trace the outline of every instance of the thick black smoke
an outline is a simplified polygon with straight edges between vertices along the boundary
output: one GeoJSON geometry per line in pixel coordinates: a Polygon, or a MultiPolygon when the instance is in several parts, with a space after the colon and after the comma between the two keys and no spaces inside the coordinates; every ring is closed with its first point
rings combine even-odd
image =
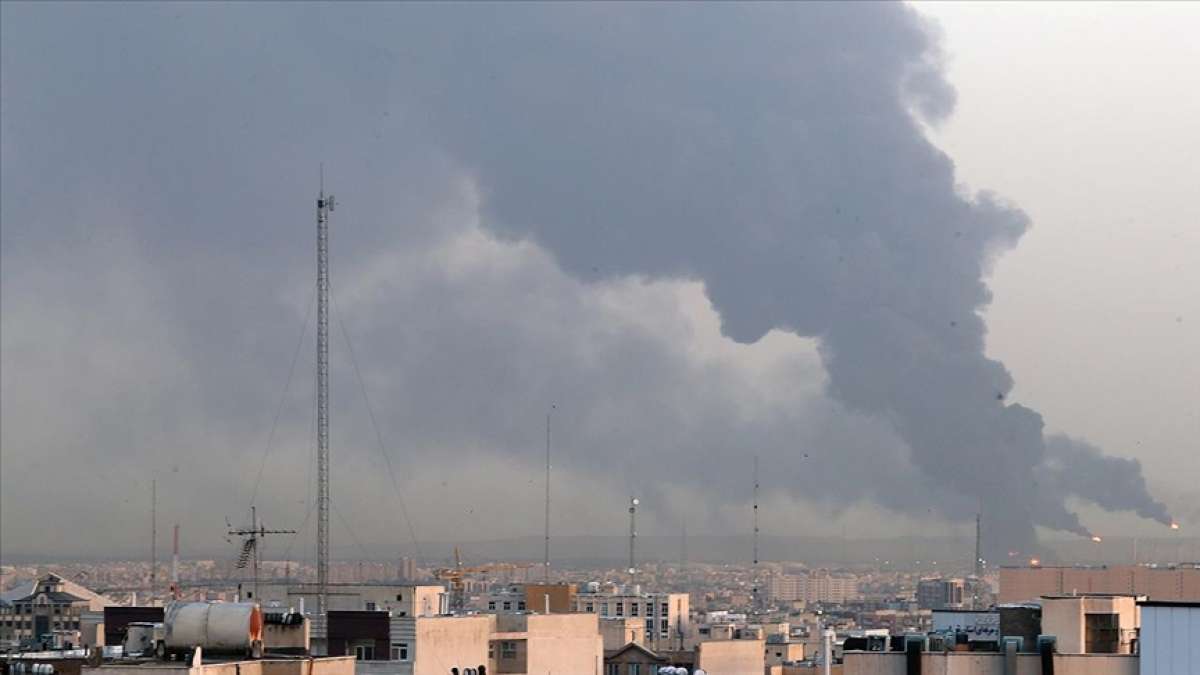
{"type": "MultiPolygon", "coordinates": [[[[1089,534],[1063,501],[1070,494],[1165,521],[1164,508],[1147,494],[1139,467],[1061,438],[1048,455],[1040,414],[1005,400],[1014,383],[1006,367],[984,354],[986,327],[980,314],[992,298],[985,282],[990,258],[1014,244],[1029,225],[1025,214],[992,196],[964,194],[956,183],[953,162],[927,140],[920,120],[935,123],[952,111],[955,93],[943,77],[936,38],[913,10],[897,3],[794,4],[648,5],[411,7],[395,43],[415,117],[478,178],[489,226],[515,237],[531,236],[550,248],[566,268],[584,279],[629,273],[700,278],[721,314],[725,334],[748,343],[776,327],[819,338],[832,394],[850,408],[888,419],[911,448],[912,462],[932,480],[981,503],[991,551],[1035,549],[1035,525],[1089,534]],[[1124,487],[1113,496],[1112,479],[1124,487]]],[[[950,517],[974,518],[973,508],[950,517]]]]}

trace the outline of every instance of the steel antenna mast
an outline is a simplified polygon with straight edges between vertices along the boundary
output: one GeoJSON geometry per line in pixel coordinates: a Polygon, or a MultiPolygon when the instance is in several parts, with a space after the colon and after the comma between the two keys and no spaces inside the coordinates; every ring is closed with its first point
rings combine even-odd
{"type": "Polygon", "coordinates": [[[631,585],[636,581],[636,575],[637,571],[635,557],[635,544],[637,536],[636,525],[636,513],[639,503],[639,499],[635,497],[631,497],[628,511],[630,518],[629,543],[629,563],[628,572],[631,585]]]}
{"type": "Polygon", "coordinates": [[[753,538],[752,603],[753,611],[757,612],[760,608],[759,585],[759,504],[758,496],[759,490],[758,458],[756,454],[753,459],[753,538]]]}
{"type": "Polygon", "coordinates": [[[546,450],[545,473],[545,521],[543,579],[544,583],[549,584],[550,560],[550,505],[551,439],[551,414],[557,407],[553,403],[546,415],[546,450]]]}
{"type": "Polygon", "coordinates": [[[151,567],[150,576],[151,598],[153,599],[157,591],[157,499],[156,480],[152,480],[151,519],[152,532],[151,539],[151,567]]]}
{"type": "Polygon", "coordinates": [[[329,569],[330,458],[329,453],[329,320],[329,238],[328,227],[329,213],[334,210],[335,202],[333,195],[326,197],[323,188],[323,170],[322,166],[317,211],[317,419],[318,475],[317,572],[318,594],[318,613],[324,613],[327,609],[329,569]]]}

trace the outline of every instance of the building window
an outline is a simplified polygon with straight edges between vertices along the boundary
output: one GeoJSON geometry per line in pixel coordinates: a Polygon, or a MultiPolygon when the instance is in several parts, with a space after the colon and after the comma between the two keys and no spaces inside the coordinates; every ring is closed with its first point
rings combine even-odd
{"type": "Polygon", "coordinates": [[[369,645],[357,645],[355,648],[355,656],[357,660],[374,660],[374,647],[369,645]]]}
{"type": "Polygon", "coordinates": [[[408,643],[393,643],[391,649],[391,654],[392,660],[401,661],[407,661],[409,658],[409,648],[408,643]]]}
{"type": "Polygon", "coordinates": [[[402,594],[397,594],[396,597],[396,601],[398,602],[402,601],[402,594]]]}
{"type": "Polygon", "coordinates": [[[500,659],[515,659],[517,656],[517,643],[514,641],[500,641],[500,659]]]}
{"type": "Polygon", "coordinates": [[[640,675],[640,664],[636,663],[629,663],[628,666],[628,675],[640,675]]]}
{"type": "Polygon", "coordinates": [[[607,663],[606,666],[606,675],[620,675],[620,664],[614,663],[607,663]]]}
{"type": "Polygon", "coordinates": [[[661,615],[666,616],[669,612],[669,603],[663,602],[661,605],[661,615]]]}
{"type": "Polygon", "coordinates": [[[366,611],[376,611],[377,607],[376,602],[367,601],[365,604],[366,611]]]}
{"type": "Polygon", "coordinates": [[[651,638],[653,633],[654,627],[654,619],[650,618],[645,618],[645,632],[647,638],[651,638]]]}
{"type": "Polygon", "coordinates": [[[645,615],[650,616],[653,611],[653,602],[645,602],[645,615]]]}
{"type": "Polygon", "coordinates": [[[600,614],[602,617],[606,617],[609,615],[608,608],[608,603],[600,603],[600,614]]]}
{"type": "Polygon", "coordinates": [[[1120,641],[1119,632],[1119,616],[1115,614],[1086,613],[1085,618],[1085,653],[1110,654],[1117,653],[1120,641]]]}
{"type": "Polygon", "coordinates": [[[620,617],[624,616],[624,602],[617,602],[615,606],[615,616],[620,617]]]}
{"type": "Polygon", "coordinates": [[[664,636],[666,635],[669,629],[668,619],[663,617],[660,621],[660,629],[664,636]]]}
{"type": "Polygon", "coordinates": [[[503,604],[503,610],[508,611],[512,610],[512,605],[511,601],[504,601],[503,604]]]}
{"type": "Polygon", "coordinates": [[[526,602],[524,601],[518,601],[518,610],[521,611],[525,611],[526,609],[526,602]]]}
{"type": "Polygon", "coordinates": [[[594,613],[594,603],[592,602],[587,602],[585,605],[585,612],[588,613],[594,613]]]}
{"type": "Polygon", "coordinates": [[[492,611],[496,610],[496,601],[491,599],[488,603],[488,609],[492,611]]]}
{"type": "Polygon", "coordinates": [[[630,616],[635,617],[639,615],[639,610],[640,604],[637,602],[632,602],[630,605],[630,616]]]}

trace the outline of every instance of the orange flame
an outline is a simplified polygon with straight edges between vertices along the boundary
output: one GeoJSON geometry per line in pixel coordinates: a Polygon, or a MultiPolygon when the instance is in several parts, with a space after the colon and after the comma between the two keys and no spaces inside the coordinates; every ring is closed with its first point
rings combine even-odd
{"type": "Polygon", "coordinates": [[[1170,528],[1173,530],[1178,530],[1180,529],[1180,525],[1176,522],[1172,522],[1171,524],[1170,522],[1170,528]]]}

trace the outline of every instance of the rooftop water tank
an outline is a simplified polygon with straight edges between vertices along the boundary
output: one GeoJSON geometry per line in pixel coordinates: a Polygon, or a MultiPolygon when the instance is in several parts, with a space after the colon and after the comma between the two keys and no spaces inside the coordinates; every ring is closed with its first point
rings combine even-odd
{"type": "Polygon", "coordinates": [[[207,653],[242,654],[257,658],[261,657],[262,645],[263,615],[258,605],[254,603],[218,603],[195,602],[191,603],[175,603],[166,608],[164,650],[160,649],[160,656],[164,651],[178,652],[200,647],[207,653]]]}

